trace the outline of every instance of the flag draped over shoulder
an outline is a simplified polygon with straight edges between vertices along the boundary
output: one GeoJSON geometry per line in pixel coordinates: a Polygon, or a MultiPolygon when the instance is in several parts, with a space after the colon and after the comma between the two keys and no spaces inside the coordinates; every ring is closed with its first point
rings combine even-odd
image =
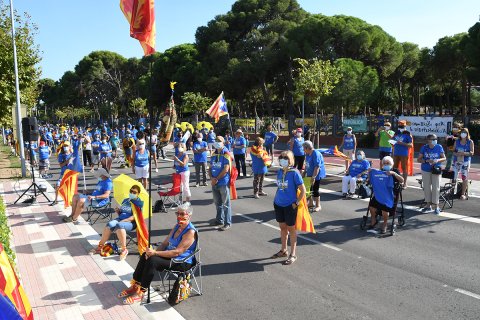
{"type": "Polygon", "coordinates": [[[156,30],[154,8],[154,0],[120,0],[120,7],[130,25],[130,36],[138,40],[143,48],[145,56],[155,53],[155,44],[156,30]]]}
{"type": "Polygon", "coordinates": [[[218,123],[220,117],[228,114],[228,111],[226,101],[224,97],[224,93],[222,92],[212,105],[206,112],[209,116],[215,119],[215,123],[218,123]]]}
{"type": "MultiPolygon", "coordinates": [[[[306,196],[303,196],[298,206],[297,211],[296,225],[296,230],[299,231],[311,233],[316,233],[314,226],[308,207],[307,203],[306,196]]],[[[301,191],[298,188],[297,193],[297,197],[301,191]]]]}
{"type": "Polygon", "coordinates": [[[412,138],[412,147],[408,149],[408,155],[407,168],[407,172],[408,176],[413,176],[414,172],[413,172],[414,154],[414,146],[413,135],[412,138]]]}
{"type": "MultiPolygon", "coordinates": [[[[0,295],[4,295],[11,301],[22,320],[33,320],[34,318],[31,306],[14,270],[13,269],[1,243],[0,244],[0,295]]],[[[4,309],[2,305],[5,301],[0,299],[1,313],[3,314],[4,310],[8,311],[7,307],[4,309]]],[[[7,319],[15,319],[14,317],[7,319]]]]}
{"type": "Polygon", "coordinates": [[[266,150],[257,146],[252,146],[250,152],[253,155],[263,160],[265,166],[270,167],[272,163],[272,161],[266,150]]]}
{"type": "Polygon", "coordinates": [[[148,240],[148,230],[144,219],[143,208],[143,201],[139,200],[135,200],[131,201],[132,211],[134,214],[134,219],[135,217],[137,235],[138,247],[139,254],[142,255],[146,250],[149,245],[148,240]]]}
{"type": "Polygon", "coordinates": [[[59,187],[58,192],[64,201],[64,208],[68,208],[71,204],[73,195],[77,193],[78,189],[78,178],[79,172],[73,170],[67,169],[64,173],[59,187]]]}
{"type": "Polygon", "coordinates": [[[236,168],[236,167],[233,166],[233,162],[234,158],[233,154],[227,151],[224,152],[224,157],[228,160],[229,164],[229,169],[230,179],[229,183],[230,191],[230,196],[231,200],[237,200],[238,198],[235,183],[238,176],[238,172],[236,168]]]}
{"type": "Polygon", "coordinates": [[[323,148],[317,149],[323,155],[330,155],[342,158],[347,160],[351,160],[351,158],[347,156],[343,153],[339,151],[337,146],[336,145],[329,148],[323,148]]]}

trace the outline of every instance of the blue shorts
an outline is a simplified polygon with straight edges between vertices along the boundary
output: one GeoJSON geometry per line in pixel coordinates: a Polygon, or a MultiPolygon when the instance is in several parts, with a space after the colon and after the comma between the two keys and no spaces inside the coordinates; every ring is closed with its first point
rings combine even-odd
{"type": "Polygon", "coordinates": [[[132,155],[132,148],[125,148],[124,151],[126,156],[128,156],[132,155]]]}
{"type": "Polygon", "coordinates": [[[119,229],[123,229],[126,231],[131,231],[135,229],[135,226],[133,222],[120,222],[119,219],[115,219],[107,223],[107,227],[109,227],[111,231],[114,231],[119,229]]]}

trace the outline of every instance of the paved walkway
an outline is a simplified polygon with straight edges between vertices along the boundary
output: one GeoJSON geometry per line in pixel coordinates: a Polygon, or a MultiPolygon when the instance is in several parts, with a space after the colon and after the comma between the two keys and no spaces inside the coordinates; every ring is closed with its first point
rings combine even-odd
{"type": "MultiPolygon", "coordinates": [[[[13,236],[14,249],[17,255],[17,266],[22,283],[32,306],[35,319],[39,320],[46,319],[70,320],[87,319],[93,320],[146,319],[184,319],[156,293],[152,292],[152,303],[124,307],[115,295],[125,288],[131,278],[133,270],[125,261],[119,261],[118,256],[106,258],[88,255],[88,251],[98,243],[99,236],[88,223],[82,222],[75,224],[62,222],[62,216],[70,214],[70,208],[63,212],[63,204],[50,207],[43,196],[38,197],[39,203],[31,205],[23,204],[24,197],[16,205],[12,204],[30,184],[30,180],[22,180],[19,184],[12,181],[0,183],[0,191],[7,206],[7,212],[13,236]]],[[[48,196],[53,200],[53,188],[41,178],[37,183],[47,185],[48,196]]]]}

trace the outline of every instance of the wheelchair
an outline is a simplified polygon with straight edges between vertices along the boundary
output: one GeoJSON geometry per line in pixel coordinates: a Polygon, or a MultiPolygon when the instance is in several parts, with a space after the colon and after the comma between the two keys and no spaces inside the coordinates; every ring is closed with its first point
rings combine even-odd
{"type": "MultiPolygon", "coordinates": [[[[394,191],[394,199],[393,210],[389,213],[389,217],[391,217],[392,221],[390,225],[390,235],[392,236],[396,233],[396,229],[397,225],[395,223],[395,218],[397,218],[398,225],[402,227],[405,225],[405,213],[403,201],[403,195],[402,193],[403,189],[401,183],[395,183],[393,193],[394,191]],[[400,211],[398,208],[400,204],[400,211]]],[[[368,216],[370,213],[370,206],[368,206],[366,213],[362,218],[360,225],[360,229],[363,230],[367,229],[368,216]]],[[[376,209],[376,222],[375,227],[381,219],[382,215],[381,210],[376,209]]],[[[370,201],[374,197],[373,188],[371,188],[372,192],[370,196],[370,201]]]]}

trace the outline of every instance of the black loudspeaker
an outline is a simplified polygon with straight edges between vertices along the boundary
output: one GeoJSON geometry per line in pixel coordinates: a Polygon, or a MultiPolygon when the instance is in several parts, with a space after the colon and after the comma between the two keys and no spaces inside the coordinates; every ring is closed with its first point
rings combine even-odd
{"type": "Polygon", "coordinates": [[[33,141],[37,141],[39,138],[39,132],[38,125],[36,117],[24,117],[26,118],[22,118],[22,128],[23,140],[28,142],[33,141]]]}

